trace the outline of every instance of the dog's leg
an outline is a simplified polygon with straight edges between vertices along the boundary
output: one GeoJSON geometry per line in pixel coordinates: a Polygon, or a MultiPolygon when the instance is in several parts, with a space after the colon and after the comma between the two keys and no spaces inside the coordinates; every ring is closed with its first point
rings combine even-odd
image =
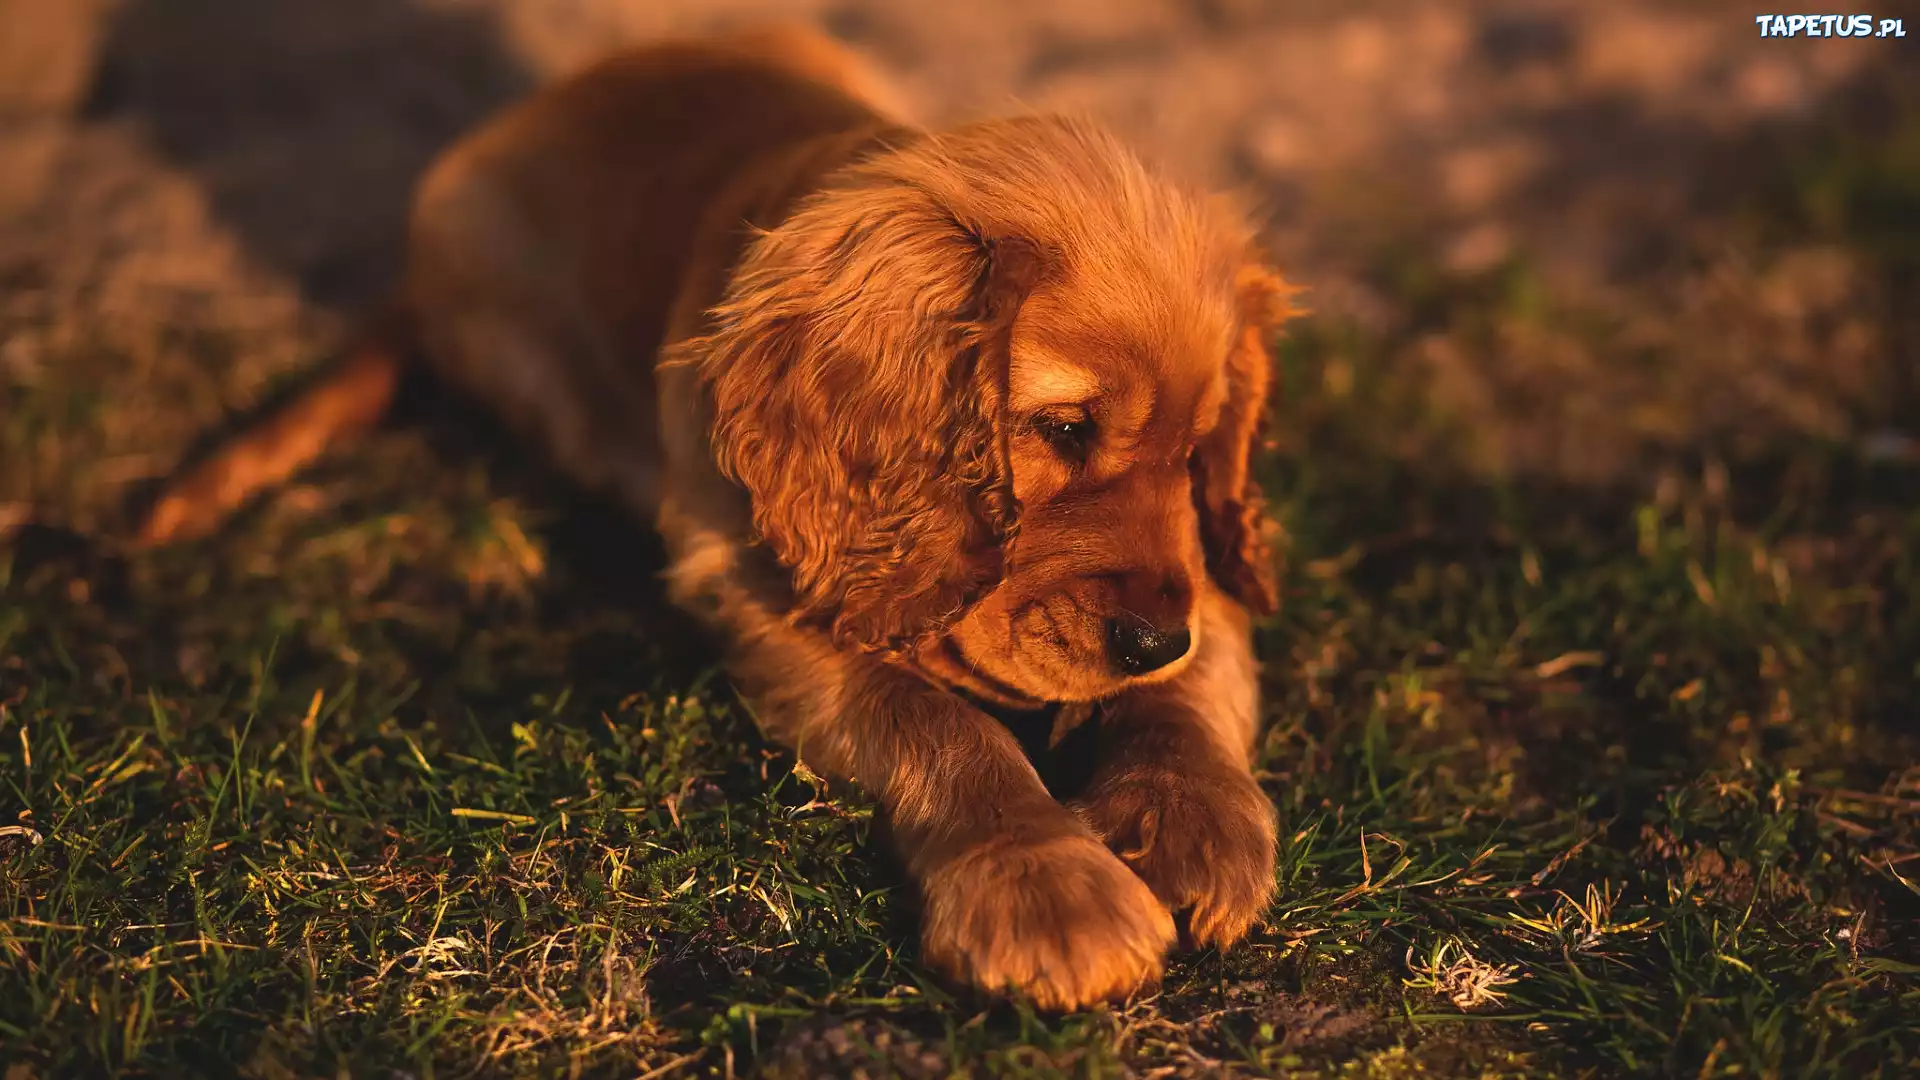
{"type": "Polygon", "coordinates": [[[833,755],[851,777],[878,794],[897,850],[924,897],[923,952],[932,965],[984,988],[1023,991],[1047,1008],[1070,1008],[1126,994],[1157,975],[1174,936],[1172,922],[1150,893],[1079,820],[1051,798],[1011,733],[1002,725],[953,696],[882,675],[857,686],[837,726],[857,728],[837,739],[846,753],[833,755]]]}
{"type": "Polygon", "coordinates": [[[1211,588],[1203,595],[1199,652],[1188,668],[1168,682],[1132,690],[1110,703],[1103,718],[1094,777],[1073,808],[1147,884],[1169,911],[1192,910],[1188,930],[1194,943],[1227,945],[1243,936],[1266,907],[1274,888],[1275,818],[1272,804],[1253,779],[1250,758],[1258,717],[1258,678],[1246,612],[1211,588]]]}
{"type": "Polygon", "coordinates": [[[865,657],[850,656],[769,619],[743,636],[732,669],[771,733],[796,746],[807,765],[828,777],[853,780],[877,797],[896,849],[924,899],[923,957],[937,969],[986,989],[1023,991],[1047,1008],[1069,1008],[1124,995],[1157,976],[1174,937],[1172,920],[1150,891],[1074,815],[1051,797],[1008,729],[960,699],[865,657]]]}

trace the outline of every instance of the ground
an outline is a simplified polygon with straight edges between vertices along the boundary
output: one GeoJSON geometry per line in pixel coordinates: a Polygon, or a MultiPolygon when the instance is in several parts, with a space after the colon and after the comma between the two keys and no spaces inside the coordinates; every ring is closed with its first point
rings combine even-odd
{"type": "Polygon", "coordinates": [[[0,0],[0,1069],[8,1079],[112,1073],[198,1076],[733,1075],[1905,1076],[1920,1068],[1920,308],[1920,40],[1765,40],[1734,4],[1270,4],[1252,0],[991,0],[967,5],[757,0],[0,0]],[[1285,530],[1286,607],[1260,631],[1269,717],[1259,765],[1284,819],[1278,900],[1245,945],[1181,958],[1155,993],[1065,1018],[956,991],[918,963],[912,902],[858,792],[825,789],[756,731],[702,641],[660,603],[650,540],[512,452],[484,421],[424,394],[389,431],[265,502],[217,539],[147,556],[124,550],[127,509],[199,439],[318,362],[391,279],[406,182],[443,141],[498,104],[622,41],[771,15],[814,19],[874,54],[934,121],[1022,106],[1088,110],[1170,167],[1250,196],[1314,312],[1289,328],[1264,475],[1285,530]]]}

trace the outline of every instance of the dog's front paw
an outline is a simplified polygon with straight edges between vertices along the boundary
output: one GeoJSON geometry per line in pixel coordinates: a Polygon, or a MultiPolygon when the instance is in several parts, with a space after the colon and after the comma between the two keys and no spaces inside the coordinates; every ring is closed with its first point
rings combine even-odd
{"type": "Polygon", "coordinates": [[[1245,769],[1222,765],[1204,768],[1169,765],[1140,765],[1101,779],[1073,809],[1149,887],[1170,912],[1191,911],[1187,930],[1194,944],[1228,946],[1242,937],[1265,909],[1273,893],[1276,842],[1274,806],[1245,769]]]}
{"type": "Polygon", "coordinates": [[[989,841],[946,862],[923,881],[926,899],[923,953],[929,962],[952,976],[991,991],[1010,990],[1030,995],[1044,1009],[1069,1009],[1124,996],[1158,977],[1176,934],[1171,918],[1146,885],[1094,837],[1078,834],[1031,842],[989,841]]]}

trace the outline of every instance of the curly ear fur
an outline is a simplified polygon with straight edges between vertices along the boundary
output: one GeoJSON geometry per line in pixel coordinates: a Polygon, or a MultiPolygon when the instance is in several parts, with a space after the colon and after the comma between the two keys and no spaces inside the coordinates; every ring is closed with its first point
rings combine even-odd
{"type": "Polygon", "coordinates": [[[1274,528],[1264,511],[1264,497],[1250,467],[1255,441],[1259,438],[1272,388],[1272,366],[1268,349],[1281,324],[1296,313],[1289,300],[1296,291],[1265,265],[1250,262],[1237,274],[1236,285],[1241,327],[1226,364],[1229,392],[1217,426],[1196,449],[1193,466],[1202,537],[1211,577],[1227,592],[1256,615],[1271,614],[1278,606],[1277,583],[1266,535],[1274,528]]]}
{"type": "Polygon", "coordinates": [[[722,472],[750,492],[756,532],[792,575],[796,620],[827,626],[836,643],[882,652],[902,652],[952,619],[999,581],[1017,515],[1001,418],[1007,390],[1007,340],[1017,308],[1045,270],[1038,246],[962,216],[950,203],[909,182],[878,183],[869,182],[813,196],[777,229],[759,236],[746,253],[705,339],[690,343],[714,409],[711,440],[722,472]]]}

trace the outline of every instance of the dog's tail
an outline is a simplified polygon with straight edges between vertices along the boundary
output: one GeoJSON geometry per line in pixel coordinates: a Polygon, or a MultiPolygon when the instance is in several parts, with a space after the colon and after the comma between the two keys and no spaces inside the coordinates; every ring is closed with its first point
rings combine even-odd
{"type": "Polygon", "coordinates": [[[367,325],[355,342],[311,384],[212,450],[209,455],[172,478],[146,513],[134,538],[139,546],[153,546],[205,535],[217,529],[233,511],[261,492],[280,483],[333,448],[374,427],[387,413],[398,394],[402,373],[414,349],[411,320],[397,303],[367,325]]]}

